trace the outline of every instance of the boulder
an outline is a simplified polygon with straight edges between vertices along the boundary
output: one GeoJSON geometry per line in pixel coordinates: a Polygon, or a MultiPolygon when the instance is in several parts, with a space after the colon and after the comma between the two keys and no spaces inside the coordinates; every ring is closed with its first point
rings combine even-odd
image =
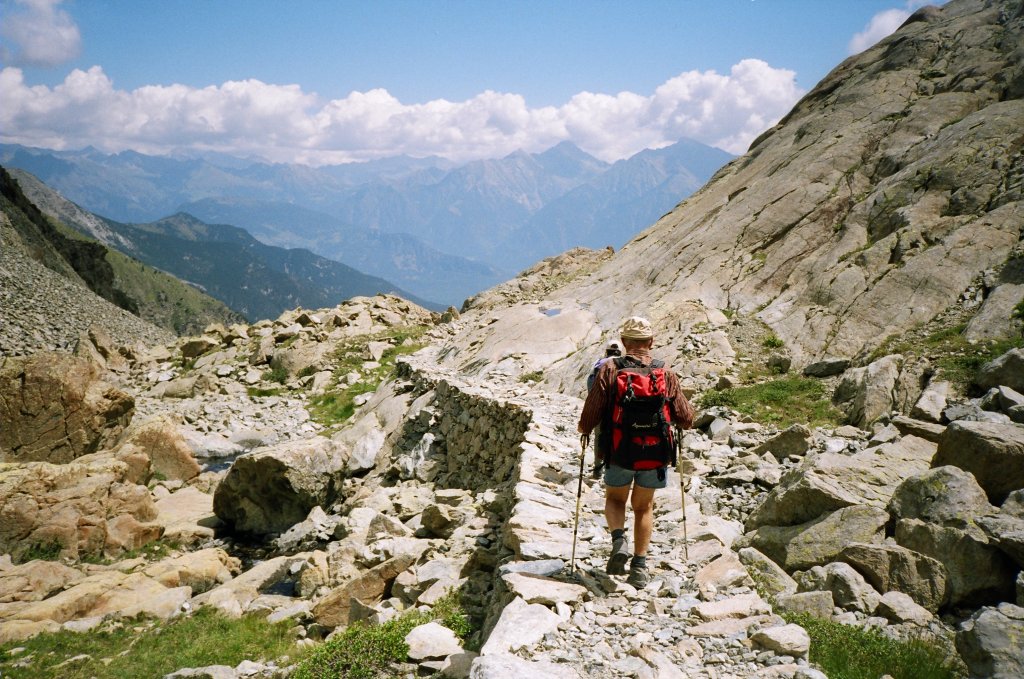
{"type": "Polygon", "coordinates": [[[999,505],[1012,491],[1024,488],[1024,425],[1013,423],[1006,424],[986,422],[958,421],[949,425],[940,439],[932,466],[952,465],[972,473],[993,504],[999,505]]]}
{"type": "Polygon", "coordinates": [[[945,430],[946,426],[914,419],[903,415],[898,415],[892,419],[891,424],[896,427],[900,434],[904,436],[913,436],[924,439],[937,444],[940,437],[945,430]]]}
{"type": "Polygon", "coordinates": [[[926,523],[916,519],[901,519],[896,524],[896,541],[900,545],[941,562],[946,570],[950,605],[975,607],[982,604],[995,603],[1012,599],[1017,568],[1011,559],[989,542],[983,531],[971,524],[963,528],[926,523]]]}
{"type": "Polygon", "coordinates": [[[329,506],[337,499],[344,468],[344,458],[338,446],[327,438],[314,437],[256,450],[238,457],[215,491],[213,505],[215,514],[236,531],[255,534],[280,533],[306,518],[314,506],[329,506]]]}
{"type": "Polygon", "coordinates": [[[694,576],[694,583],[701,592],[709,596],[719,591],[723,591],[736,586],[754,584],[748,572],[735,553],[729,551],[699,569],[694,576]]]}
{"type": "Polygon", "coordinates": [[[899,591],[908,594],[917,603],[932,612],[936,611],[948,601],[947,577],[945,568],[939,561],[897,545],[883,544],[850,544],[840,555],[839,559],[853,566],[879,592],[899,591]]]}
{"type": "Polygon", "coordinates": [[[908,436],[897,441],[868,449],[852,455],[825,453],[806,459],[801,467],[784,475],[780,483],[750,515],[746,523],[747,531],[761,526],[791,526],[814,520],[823,514],[853,505],[867,505],[879,508],[885,508],[895,489],[904,479],[928,469],[935,452],[935,445],[923,439],[908,436]]]}
{"type": "Polygon", "coordinates": [[[167,416],[157,416],[138,423],[133,423],[125,433],[118,445],[116,452],[121,455],[137,452],[144,454],[150,459],[151,471],[165,479],[189,481],[200,473],[200,467],[193,455],[192,450],[179,428],[179,423],[175,418],[167,416]]]}
{"type": "Polygon", "coordinates": [[[818,591],[829,591],[835,605],[848,610],[855,610],[871,615],[875,610],[881,596],[853,567],[846,563],[834,562],[823,566],[816,566],[807,571],[798,574],[796,578],[801,592],[818,591]]]}
{"type": "Polygon", "coordinates": [[[73,354],[92,361],[96,363],[103,369],[115,372],[126,372],[129,368],[128,360],[118,350],[110,334],[103,327],[92,325],[80,334],[73,354]]]}
{"type": "Polygon", "coordinates": [[[221,342],[219,338],[211,335],[205,335],[197,337],[191,337],[184,340],[180,347],[181,358],[185,361],[193,360],[221,346],[221,342]]]}
{"type": "Polygon", "coordinates": [[[788,624],[779,626],[762,629],[751,635],[750,639],[755,645],[772,651],[779,655],[786,655],[798,658],[805,657],[810,649],[811,640],[806,630],[795,624],[788,624]]]}
{"type": "Polygon", "coordinates": [[[587,596],[587,588],[581,585],[565,582],[542,576],[523,573],[508,573],[501,578],[510,591],[530,604],[538,603],[554,607],[557,603],[577,604],[587,596]]]}
{"type": "Polygon", "coordinates": [[[940,423],[946,406],[951,387],[950,383],[946,381],[938,381],[929,383],[910,412],[910,417],[933,423],[940,423]]]}
{"type": "Polygon", "coordinates": [[[1005,602],[997,608],[984,608],[977,611],[966,621],[962,623],[956,635],[956,649],[973,677],[985,677],[991,679],[1018,679],[1024,675],[1024,655],[1021,651],[1021,641],[1024,637],[1024,608],[1005,602]]]}
{"type": "Polygon", "coordinates": [[[875,615],[881,616],[893,623],[911,623],[921,626],[926,626],[933,618],[932,614],[925,608],[915,603],[909,595],[895,590],[882,595],[875,610],[875,615]]]}
{"type": "Polygon", "coordinates": [[[989,541],[1013,559],[1019,567],[1024,567],[1024,505],[1024,489],[1012,492],[997,514],[990,516],[980,516],[976,521],[988,537],[989,541]]]}
{"type": "Polygon", "coordinates": [[[978,517],[995,513],[996,508],[989,504],[987,496],[972,474],[954,466],[936,467],[908,478],[896,489],[888,505],[889,511],[895,519],[916,519],[940,525],[965,526],[978,517]]]}
{"type": "Polygon", "coordinates": [[[314,372],[320,368],[326,355],[335,348],[331,342],[310,342],[301,340],[285,348],[279,348],[274,351],[270,362],[271,368],[282,369],[287,372],[288,377],[292,378],[302,373],[314,372]]]}
{"type": "Polygon", "coordinates": [[[222,548],[208,548],[199,551],[186,553],[176,557],[169,557],[146,567],[143,571],[145,575],[170,588],[185,586],[190,587],[194,595],[211,590],[217,586],[228,582],[242,571],[240,560],[227,554],[222,548]]]}
{"type": "MultiPolygon", "coordinates": [[[[376,566],[329,592],[326,596],[316,603],[312,612],[317,622],[326,627],[334,628],[350,624],[349,614],[353,598],[365,605],[371,605],[379,601],[398,575],[412,566],[420,556],[413,553],[404,553],[376,566]]],[[[423,540],[423,549],[420,554],[429,546],[423,540]]]]}
{"type": "Polygon", "coordinates": [[[772,608],[755,592],[743,594],[739,594],[716,600],[699,603],[692,608],[692,613],[704,621],[747,618],[756,615],[769,614],[772,608]]]}
{"type": "Polygon", "coordinates": [[[833,402],[844,412],[849,423],[864,428],[874,422],[894,409],[894,398],[904,361],[901,355],[891,355],[881,358],[865,367],[846,370],[833,395],[833,402]]]}
{"type": "Polygon", "coordinates": [[[759,455],[769,452],[780,460],[792,455],[802,456],[809,450],[812,433],[805,425],[795,424],[754,448],[752,452],[759,455]]]}
{"type": "Polygon", "coordinates": [[[273,589],[282,590],[288,585],[294,583],[296,572],[300,576],[308,570],[311,561],[315,562],[315,557],[308,555],[282,556],[260,561],[237,576],[193,598],[191,602],[193,607],[212,606],[229,617],[238,618],[252,607],[262,593],[273,589]]]}
{"type": "Polygon", "coordinates": [[[486,656],[511,653],[541,640],[547,633],[556,629],[561,621],[560,617],[542,604],[529,604],[517,596],[503,609],[499,618],[480,651],[481,656],[486,656]]]}
{"type": "Polygon", "coordinates": [[[981,367],[975,378],[975,383],[984,389],[988,389],[1005,385],[1019,392],[1024,392],[1024,348],[1014,348],[981,367]]]}
{"type": "Polygon", "coordinates": [[[84,555],[99,555],[108,547],[108,521],[122,515],[129,515],[139,522],[150,522],[157,516],[149,490],[130,481],[131,469],[127,463],[105,454],[94,454],[60,465],[39,462],[20,465],[0,464],[0,553],[8,553],[17,561],[40,550],[56,550],[64,557],[76,559],[84,555]]]}
{"type": "Polygon", "coordinates": [[[155,502],[157,514],[155,522],[163,527],[163,537],[172,542],[185,546],[191,546],[215,537],[215,528],[223,523],[213,514],[213,496],[203,492],[192,486],[186,486],[155,502]]]}
{"type": "Polygon", "coordinates": [[[134,412],[134,397],[103,380],[101,367],[91,361],[59,352],[41,352],[28,357],[0,358],[0,423],[0,462],[37,462],[64,463],[96,451],[112,442],[128,424],[134,412]]]}
{"type": "Polygon", "coordinates": [[[405,636],[404,641],[409,646],[408,658],[417,662],[430,659],[444,658],[450,655],[463,652],[462,646],[453,631],[434,621],[415,627],[405,636]]]}
{"type": "Polygon", "coordinates": [[[864,505],[843,508],[798,526],[762,526],[744,536],[739,544],[753,547],[762,552],[788,572],[804,569],[833,561],[850,542],[879,543],[884,537],[884,528],[889,519],[888,513],[880,509],[864,505]]]}
{"type": "Polygon", "coordinates": [[[771,559],[753,547],[746,547],[738,550],[738,557],[754,581],[759,592],[768,596],[773,597],[784,594],[791,594],[797,592],[797,583],[778,565],[771,559]]]}
{"type": "Polygon", "coordinates": [[[827,620],[831,618],[835,604],[830,591],[810,591],[783,595],[776,598],[775,605],[779,610],[794,613],[806,613],[815,617],[827,620]]]}
{"type": "Polygon", "coordinates": [[[810,377],[827,377],[843,373],[850,366],[850,360],[845,358],[833,358],[827,357],[823,359],[809,364],[803,370],[804,375],[810,377]]]}

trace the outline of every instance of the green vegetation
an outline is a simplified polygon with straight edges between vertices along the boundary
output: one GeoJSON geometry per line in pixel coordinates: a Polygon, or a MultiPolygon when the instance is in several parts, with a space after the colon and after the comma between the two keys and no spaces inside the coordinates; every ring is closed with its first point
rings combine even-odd
{"type": "Polygon", "coordinates": [[[537,370],[522,374],[519,378],[519,382],[524,383],[534,383],[539,382],[543,380],[544,374],[542,370],[537,370]]]}
{"type": "Polygon", "coordinates": [[[770,334],[762,340],[762,345],[766,348],[771,349],[780,348],[784,346],[784,341],[774,334],[770,334]]]}
{"type": "Polygon", "coordinates": [[[752,385],[717,391],[706,392],[699,400],[699,407],[727,406],[760,422],[773,423],[780,427],[786,427],[796,423],[804,423],[810,426],[840,425],[842,414],[832,406],[823,381],[801,377],[785,377],[752,385]]]}
{"type": "Polygon", "coordinates": [[[430,612],[411,611],[379,625],[372,626],[361,622],[350,626],[341,633],[317,648],[303,661],[292,675],[292,679],[372,679],[395,676],[388,671],[393,663],[405,661],[409,650],[404,638],[415,627],[436,620],[453,631],[460,639],[464,639],[473,630],[458,601],[457,595],[450,591],[430,612]]]}
{"type": "Polygon", "coordinates": [[[897,679],[957,679],[965,675],[950,662],[950,654],[933,641],[923,638],[900,641],[888,637],[877,630],[842,624],[813,617],[807,614],[783,614],[787,621],[802,626],[811,636],[809,660],[819,666],[832,679],[877,679],[885,674],[897,679]]]}
{"type": "Polygon", "coordinates": [[[963,334],[967,324],[962,324],[941,328],[920,339],[890,337],[873,352],[868,360],[873,361],[890,354],[923,355],[931,358],[937,369],[937,379],[948,380],[962,391],[967,390],[980,367],[1011,349],[1024,346],[1024,337],[1011,337],[970,342],[963,334]]]}
{"type": "Polygon", "coordinates": [[[281,659],[289,655],[294,659],[297,650],[290,629],[294,623],[268,624],[263,617],[253,616],[231,619],[210,608],[203,608],[191,616],[183,616],[167,622],[138,619],[107,629],[85,633],[63,631],[38,635],[30,639],[0,645],[0,675],[8,679],[116,679],[131,677],[139,679],[158,678],[182,668],[218,664],[234,666],[246,659],[281,659]],[[25,649],[13,656],[9,651],[18,647],[25,649]],[[70,658],[81,658],[62,666],[70,658]]]}
{"type": "Polygon", "coordinates": [[[55,561],[59,559],[60,553],[63,548],[59,541],[54,540],[49,542],[41,542],[35,543],[24,552],[18,560],[19,562],[24,563],[35,560],[55,561]]]}
{"type": "Polygon", "coordinates": [[[251,387],[247,387],[247,392],[250,397],[264,397],[277,396],[284,392],[284,389],[280,388],[270,388],[268,389],[249,386],[251,387]]]}
{"type": "Polygon", "coordinates": [[[273,367],[262,374],[262,380],[270,382],[275,382],[283,385],[287,382],[288,374],[287,369],[281,366],[273,367]]]}
{"type": "Polygon", "coordinates": [[[312,419],[326,427],[336,427],[348,420],[356,410],[355,398],[360,395],[373,392],[392,372],[399,356],[413,353],[426,345],[417,340],[427,330],[427,326],[410,326],[391,329],[384,333],[354,337],[347,340],[336,349],[335,355],[338,365],[332,377],[333,388],[328,389],[325,393],[311,397],[307,405],[312,419]],[[369,342],[390,340],[393,344],[383,352],[376,368],[365,371],[363,353],[369,342]],[[347,386],[340,385],[341,378],[353,371],[361,372],[360,380],[347,386]]]}

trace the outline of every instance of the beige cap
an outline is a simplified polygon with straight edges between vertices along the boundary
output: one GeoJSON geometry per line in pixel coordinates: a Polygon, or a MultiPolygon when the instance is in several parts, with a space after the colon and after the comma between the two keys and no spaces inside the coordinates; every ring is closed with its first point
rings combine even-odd
{"type": "Polygon", "coordinates": [[[652,339],[654,335],[650,322],[646,319],[642,317],[635,316],[629,318],[623,323],[620,335],[622,339],[643,340],[652,339]]]}

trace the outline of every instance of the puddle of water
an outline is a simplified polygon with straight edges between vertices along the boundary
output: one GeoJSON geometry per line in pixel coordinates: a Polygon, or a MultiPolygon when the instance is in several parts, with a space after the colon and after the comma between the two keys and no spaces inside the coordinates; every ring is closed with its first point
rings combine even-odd
{"type": "Polygon", "coordinates": [[[553,309],[548,309],[543,311],[544,314],[549,317],[553,317],[559,315],[561,311],[558,307],[553,309]]]}

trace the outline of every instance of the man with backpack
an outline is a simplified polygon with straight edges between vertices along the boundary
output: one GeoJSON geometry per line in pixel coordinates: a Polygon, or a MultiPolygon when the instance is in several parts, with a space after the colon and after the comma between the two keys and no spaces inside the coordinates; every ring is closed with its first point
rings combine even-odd
{"type": "Polygon", "coordinates": [[[693,424],[694,410],[680,390],[678,377],[661,362],[650,356],[654,335],[649,321],[641,317],[631,317],[624,322],[619,335],[626,355],[609,360],[601,365],[583,407],[578,426],[579,432],[587,436],[600,425],[597,453],[607,464],[604,476],[606,491],[605,517],[613,539],[612,550],[606,569],[609,574],[625,574],[630,555],[625,530],[626,503],[630,502],[634,513],[634,548],[627,581],[638,589],[646,586],[650,579],[646,558],[653,526],[653,502],[655,490],[667,486],[667,467],[675,464],[676,446],[673,428],[686,429],[693,424]]]}

